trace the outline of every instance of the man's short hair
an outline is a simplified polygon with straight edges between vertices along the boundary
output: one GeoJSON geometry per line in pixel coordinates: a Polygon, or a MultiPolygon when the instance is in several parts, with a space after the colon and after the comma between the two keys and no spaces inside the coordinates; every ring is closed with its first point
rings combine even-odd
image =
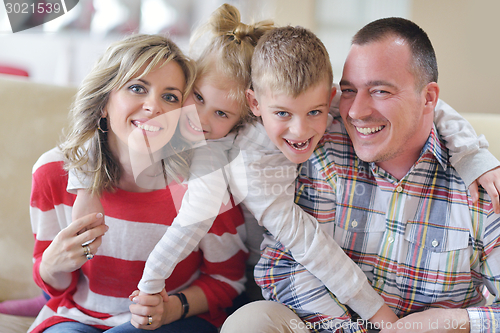
{"type": "Polygon", "coordinates": [[[368,24],[358,31],[352,40],[352,45],[362,45],[381,40],[393,36],[399,37],[405,41],[409,47],[412,54],[413,62],[409,70],[415,76],[417,89],[420,90],[427,84],[431,82],[437,82],[438,78],[438,70],[436,56],[431,42],[426,33],[417,25],[413,22],[403,18],[393,17],[389,18],[385,18],[374,21],[368,24]]]}
{"type": "Polygon", "coordinates": [[[284,93],[291,96],[296,97],[309,88],[321,82],[325,82],[331,87],[333,80],[333,74],[328,53],[324,45],[314,33],[302,27],[287,26],[273,29],[260,38],[252,58],[252,87],[257,94],[269,90],[273,93],[284,93]]]}

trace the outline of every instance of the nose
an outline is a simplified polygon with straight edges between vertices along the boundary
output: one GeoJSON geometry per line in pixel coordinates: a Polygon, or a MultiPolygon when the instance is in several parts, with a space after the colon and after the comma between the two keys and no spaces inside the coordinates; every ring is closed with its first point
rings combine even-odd
{"type": "Polygon", "coordinates": [[[307,128],[308,128],[307,124],[307,120],[297,117],[292,121],[292,123],[289,128],[290,133],[294,135],[297,139],[303,139],[303,138],[307,133],[307,128]]]}
{"type": "Polygon", "coordinates": [[[143,108],[147,111],[151,113],[152,115],[156,116],[165,112],[163,109],[161,100],[160,100],[151,94],[151,95],[147,96],[143,104],[143,108]]]}
{"type": "Polygon", "coordinates": [[[373,109],[371,104],[372,100],[370,95],[366,92],[359,91],[353,99],[348,112],[349,117],[353,119],[362,119],[367,117],[371,115],[373,109]]]}

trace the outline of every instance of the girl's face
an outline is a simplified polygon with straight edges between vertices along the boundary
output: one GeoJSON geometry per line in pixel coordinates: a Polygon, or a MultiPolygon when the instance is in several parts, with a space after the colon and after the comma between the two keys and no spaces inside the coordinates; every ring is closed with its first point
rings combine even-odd
{"type": "Polygon", "coordinates": [[[227,135],[238,122],[241,118],[241,107],[238,102],[228,97],[228,91],[220,89],[206,80],[199,80],[194,84],[193,92],[189,95],[184,104],[179,123],[180,131],[184,138],[190,141],[194,142],[206,139],[219,139],[227,135]]]}
{"type": "Polygon", "coordinates": [[[175,132],[178,123],[182,101],[182,95],[185,88],[185,75],[177,62],[171,61],[163,66],[159,64],[145,76],[137,78],[144,70],[147,64],[143,66],[136,77],[127,82],[124,86],[111,92],[103,116],[107,117],[109,130],[108,137],[110,148],[116,157],[130,155],[129,148],[140,153],[152,154],[169,142],[175,132]]]}

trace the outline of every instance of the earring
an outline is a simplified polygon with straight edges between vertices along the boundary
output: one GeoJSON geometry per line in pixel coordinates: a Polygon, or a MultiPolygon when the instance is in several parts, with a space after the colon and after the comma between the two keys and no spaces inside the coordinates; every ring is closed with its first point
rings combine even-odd
{"type": "Polygon", "coordinates": [[[103,133],[104,133],[108,132],[107,121],[107,119],[103,117],[100,117],[97,124],[97,129],[103,133]],[[104,123],[100,123],[102,122],[103,119],[104,121],[104,123]]]}

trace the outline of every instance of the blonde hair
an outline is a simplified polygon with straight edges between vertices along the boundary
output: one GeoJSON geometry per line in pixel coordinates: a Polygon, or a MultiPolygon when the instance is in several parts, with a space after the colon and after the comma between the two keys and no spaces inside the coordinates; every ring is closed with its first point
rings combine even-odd
{"type": "Polygon", "coordinates": [[[326,82],[331,86],[333,82],[333,74],[328,53],[324,45],[316,35],[306,28],[287,26],[274,29],[262,37],[256,47],[252,60],[252,84],[254,91],[258,94],[264,93],[266,90],[275,93],[284,93],[295,98],[309,88],[318,84],[322,81],[326,82]]]}
{"type": "MultiPolygon", "coordinates": [[[[66,159],[65,170],[75,169],[81,174],[86,174],[92,181],[90,189],[93,194],[99,195],[104,191],[113,191],[117,186],[121,176],[121,167],[111,152],[107,140],[107,133],[98,129],[103,110],[107,103],[111,91],[122,87],[139,72],[142,67],[146,65],[145,69],[139,77],[146,75],[158,65],[162,66],[171,61],[177,62],[185,75],[186,84],[183,99],[187,96],[195,79],[195,65],[193,61],[184,55],[180,49],[168,38],[158,35],[136,34],[114,43],[109,47],[83,81],[70,111],[70,127],[65,139],[59,146],[66,159]]],[[[175,151],[168,155],[169,159],[162,162],[164,167],[164,174],[173,176],[176,180],[178,176],[185,176],[189,166],[187,153],[181,152],[189,146],[186,142],[172,140],[165,149],[175,151]]],[[[173,137],[179,138],[180,134],[173,137]]]]}
{"type": "Polygon", "coordinates": [[[240,12],[233,6],[225,3],[213,12],[208,21],[194,32],[191,41],[191,46],[206,33],[210,33],[212,37],[197,60],[197,80],[209,80],[220,88],[228,91],[228,97],[236,101],[241,107],[240,111],[242,116],[239,124],[233,130],[237,129],[241,124],[251,121],[253,117],[247,104],[245,96],[245,90],[251,87],[251,60],[256,45],[262,35],[275,27],[271,19],[247,25],[241,22],[240,12]]]}

